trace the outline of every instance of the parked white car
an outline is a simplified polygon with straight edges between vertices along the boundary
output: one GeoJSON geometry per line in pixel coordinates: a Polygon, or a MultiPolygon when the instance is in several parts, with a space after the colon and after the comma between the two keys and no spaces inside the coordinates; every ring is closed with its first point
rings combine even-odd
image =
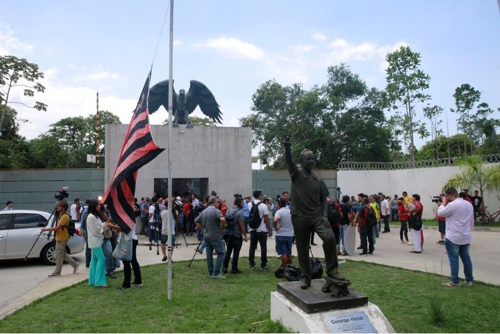
{"type": "MultiPolygon", "coordinates": [[[[48,232],[40,234],[41,227],[47,226],[49,222],[53,221],[54,217],[50,217],[50,213],[42,211],[28,210],[9,210],[7,211],[0,211],[0,260],[19,259],[24,259],[33,245],[34,245],[28,258],[40,258],[47,264],[51,265],[55,264],[54,243],[53,232],[49,241],[47,237],[48,232]]],[[[77,222],[75,234],[68,240],[66,252],[70,254],[74,254],[82,252],[85,247],[85,239],[80,235],[79,224],[77,222]]]]}

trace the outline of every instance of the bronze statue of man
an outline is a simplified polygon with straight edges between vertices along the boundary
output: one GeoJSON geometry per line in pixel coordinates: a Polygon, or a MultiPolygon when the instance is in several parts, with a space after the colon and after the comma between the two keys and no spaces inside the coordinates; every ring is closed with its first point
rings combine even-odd
{"type": "Polygon", "coordinates": [[[292,221],[296,242],[299,264],[301,272],[301,289],[307,289],[311,284],[309,253],[309,242],[311,233],[315,232],[323,241],[323,246],[326,264],[326,284],[322,287],[322,292],[332,292],[333,297],[345,296],[349,294],[347,287],[351,282],[338,273],[338,262],[336,252],[336,240],[327,218],[329,206],[327,199],[329,192],[323,180],[312,171],[314,164],[314,154],[309,150],[303,150],[300,156],[301,168],[297,167],[292,158],[290,137],[287,137],[284,142],[286,160],[292,181],[291,190],[291,207],[292,221]]]}

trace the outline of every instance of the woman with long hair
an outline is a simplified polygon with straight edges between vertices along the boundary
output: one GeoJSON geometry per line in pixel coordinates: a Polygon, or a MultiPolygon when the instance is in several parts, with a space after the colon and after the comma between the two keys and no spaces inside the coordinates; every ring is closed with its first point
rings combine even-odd
{"type": "Polygon", "coordinates": [[[106,280],[105,264],[106,260],[102,249],[103,239],[103,229],[107,222],[103,223],[100,218],[100,213],[101,205],[98,200],[94,199],[90,201],[88,208],[88,213],[86,221],[88,236],[88,246],[91,250],[91,259],[89,271],[89,286],[94,286],[100,288],[107,288],[108,286],[106,280]]]}

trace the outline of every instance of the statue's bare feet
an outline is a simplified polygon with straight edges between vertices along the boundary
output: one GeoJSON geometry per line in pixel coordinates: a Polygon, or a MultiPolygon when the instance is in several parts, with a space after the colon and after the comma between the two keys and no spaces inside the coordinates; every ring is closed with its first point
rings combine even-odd
{"type": "Polygon", "coordinates": [[[178,128],[179,124],[176,122],[175,121],[172,125],[173,128],[178,128]]]}
{"type": "Polygon", "coordinates": [[[192,123],[188,121],[187,124],[187,128],[193,128],[194,127],[192,123]]]}

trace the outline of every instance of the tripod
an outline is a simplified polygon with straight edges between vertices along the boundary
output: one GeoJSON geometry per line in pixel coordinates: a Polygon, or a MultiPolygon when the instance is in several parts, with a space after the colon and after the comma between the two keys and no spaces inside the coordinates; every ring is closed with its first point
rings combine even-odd
{"type": "Polygon", "coordinates": [[[196,255],[197,254],[200,247],[203,241],[203,238],[199,243],[196,249],[195,248],[195,253],[194,253],[192,258],[189,264],[188,263],[188,267],[190,267],[196,255]]]}
{"type": "MultiPolygon", "coordinates": [[[[54,225],[57,221],[58,217],[59,216],[57,212],[56,213],[57,203],[53,210],[48,219],[48,222],[50,222],[50,220],[53,216],[54,218],[50,227],[54,227],[54,225]]],[[[36,238],[28,253],[25,257],[24,260],[26,261],[28,257],[33,249],[35,245],[39,239],[43,232],[40,231],[40,232],[36,238]]],[[[51,236],[52,232],[51,230],[48,234],[47,240],[49,240],[51,236]]]]}

